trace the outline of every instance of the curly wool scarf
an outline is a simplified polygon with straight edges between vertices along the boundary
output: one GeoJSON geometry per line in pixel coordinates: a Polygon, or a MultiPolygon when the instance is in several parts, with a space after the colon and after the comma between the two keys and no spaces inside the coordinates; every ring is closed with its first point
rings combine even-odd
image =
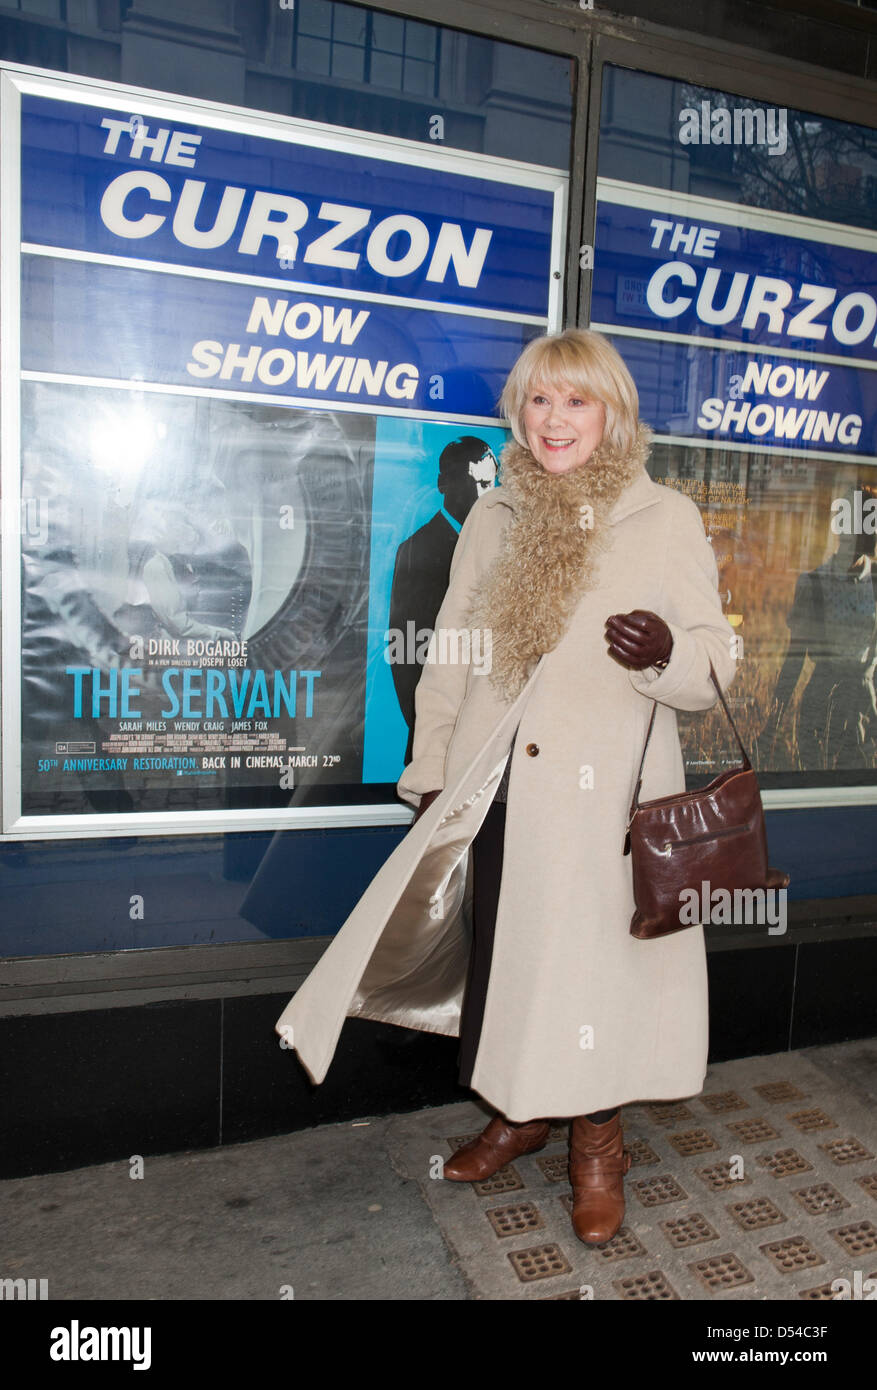
{"type": "Polygon", "coordinates": [[[651,431],[641,423],[633,449],[625,454],[600,444],[586,464],[563,474],[549,474],[528,449],[512,440],[501,454],[501,485],[515,512],[504,534],[502,546],[467,614],[467,627],[491,633],[491,680],[499,694],[512,701],[521,691],[540,656],[554,649],[564,634],[583,594],[595,583],[599,556],[608,548],[611,538],[608,517],[614,504],[645,465],[651,440],[651,431]]]}

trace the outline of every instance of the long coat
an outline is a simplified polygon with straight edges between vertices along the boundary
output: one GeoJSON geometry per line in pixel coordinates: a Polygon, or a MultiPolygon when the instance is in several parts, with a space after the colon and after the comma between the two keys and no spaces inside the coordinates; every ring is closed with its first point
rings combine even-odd
{"type": "MultiPolygon", "coordinates": [[[[640,791],[643,800],[685,790],[676,710],[707,710],[718,700],[709,676],[709,659],[724,690],[736,671],[733,630],[722,612],[715,559],[695,503],[681,493],[653,482],[642,467],[608,514],[610,545],[600,556],[594,584],[582,597],[561,640],[537,665],[514,702],[501,698],[476,660],[427,662],[417,689],[414,757],[398,783],[399,795],[415,806],[429,789],[442,792],[391,854],[275,1026],[317,1083],[325,1077],[346,1015],[457,1036],[471,940],[471,846],[503,773],[513,738],[502,873],[489,984],[471,1087],[512,1121],[579,1114],[640,1100],[688,1097],[702,1090],[708,1051],[708,994],[703,928],[694,925],[661,940],[641,941],[628,934],[634,906],[630,858],[622,853],[628,813],[653,699],[658,703],[640,791]],[[608,616],[638,608],[654,611],[667,622],[675,641],[667,668],[633,671],[610,655],[604,629],[608,616]]],[[[471,593],[481,584],[513,512],[502,486],[477,500],[460,534],[436,630],[463,629],[471,593]]]]}

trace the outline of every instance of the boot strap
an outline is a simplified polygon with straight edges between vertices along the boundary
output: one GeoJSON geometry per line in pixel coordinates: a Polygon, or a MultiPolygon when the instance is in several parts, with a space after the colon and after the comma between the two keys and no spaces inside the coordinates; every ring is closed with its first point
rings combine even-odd
{"type": "Polygon", "coordinates": [[[589,1156],[580,1157],[572,1156],[570,1163],[570,1175],[575,1181],[594,1177],[610,1177],[623,1176],[628,1172],[632,1162],[630,1154],[625,1151],[623,1155],[589,1156]]]}

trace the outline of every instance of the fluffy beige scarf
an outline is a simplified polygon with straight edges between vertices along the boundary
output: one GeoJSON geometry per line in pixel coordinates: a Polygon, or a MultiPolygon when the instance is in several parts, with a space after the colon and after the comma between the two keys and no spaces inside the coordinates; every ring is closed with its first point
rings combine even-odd
{"type": "Polygon", "coordinates": [[[501,485],[515,511],[499,552],[469,610],[466,626],[491,633],[492,659],[490,678],[498,692],[511,701],[519,694],[541,654],[552,651],[563,635],[582,596],[595,582],[598,558],[610,543],[608,517],[613,505],[646,464],[652,433],[641,423],[632,452],[623,455],[602,444],[585,465],[560,475],[546,472],[528,449],[511,440],[501,455],[501,485]]]}

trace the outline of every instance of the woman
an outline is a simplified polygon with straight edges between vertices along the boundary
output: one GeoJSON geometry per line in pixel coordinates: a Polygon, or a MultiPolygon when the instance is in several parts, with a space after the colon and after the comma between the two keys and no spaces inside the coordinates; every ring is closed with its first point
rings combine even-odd
{"type": "Polygon", "coordinates": [[[639,422],[636,386],[618,353],[597,333],[573,330],[530,342],[512,370],[500,401],[515,436],[501,456],[501,485],[476,501],[459,536],[432,654],[417,686],[413,758],[398,783],[399,795],[418,808],[415,822],[276,1024],[316,1082],[325,1077],[345,1015],[461,1036],[462,1080],[499,1111],[479,1138],[463,1146],[445,1165],[446,1178],[478,1180],[547,1142],[548,1117],[572,1116],[570,1169],[574,1230],[588,1244],[611,1239],[624,1219],[623,1173],[631,1166],[623,1147],[618,1108],[633,1101],[691,1096],[704,1085],[708,1039],[705,948],[699,925],[648,943],[629,936],[633,900],[630,859],[621,852],[652,700],[659,702],[640,789],[644,800],[685,789],[675,711],[709,709],[716,701],[709,663],[725,689],[735,674],[733,629],[722,614],[715,561],[696,506],[685,495],[653,483],[644,468],[650,434],[639,422]],[[490,661],[465,660],[468,651],[490,651],[490,661]],[[505,806],[496,796],[508,763],[505,806]]]}

